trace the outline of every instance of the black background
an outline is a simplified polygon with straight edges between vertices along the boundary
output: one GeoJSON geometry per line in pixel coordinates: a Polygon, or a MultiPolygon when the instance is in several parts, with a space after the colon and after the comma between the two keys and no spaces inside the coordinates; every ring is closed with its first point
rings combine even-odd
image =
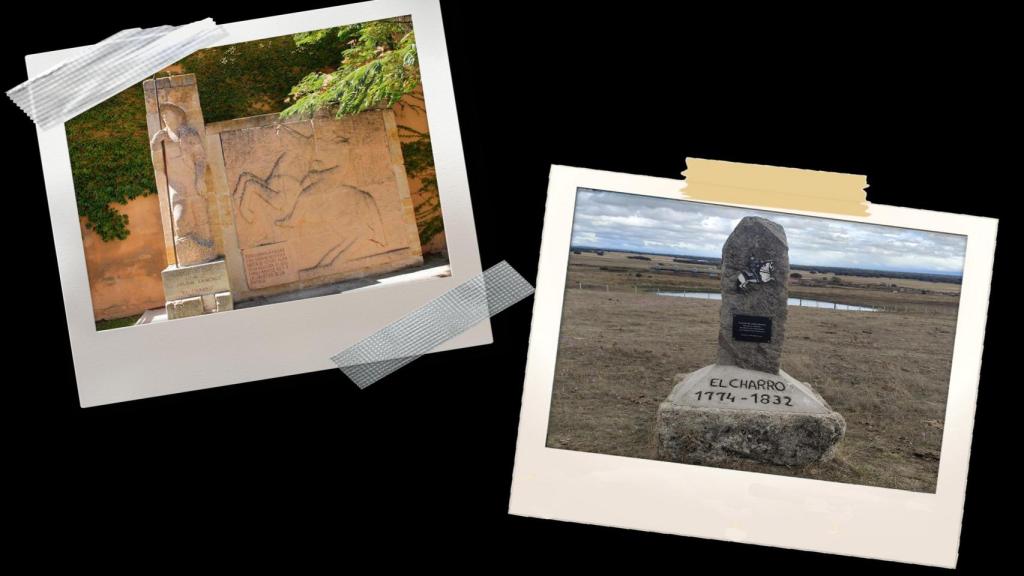
{"type": "MultiPolygon", "coordinates": [[[[319,557],[340,568],[357,558],[390,567],[402,561],[424,568],[439,563],[495,570],[519,563],[542,569],[559,563],[581,570],[600,567],[639,571],[655,564],[678,571],[709,563],[730,570],[931,570],[891,563],[509,516],[507,509],[533,300],[529,299],[493,319],[494,345],[427,356],[362,392],[333,370],[84,410],[79,408],[34,127],[9,101],[4,110],[8,209],[6,239],[20,247],[5,259],[5,317],[9,317],[4,409],[8,523],[18,542],[48,547],[42,561],[106,558],[139,551],[158,565],[204,551],[228,553],[231,561],[262,560],[280,554],[300,563],[319,557]],[[71,542],[95,544],[86,555],[72,552],[71,542]]],[[[769,12],[728,5],[719,11],[630,2],[616,6],[443,2],[444,20],[483,265],[506,260],[531,281],[535,279],[549,167],[552,163],[677,178],[688,156],[867,174],[872,202],[1002,218],[1002,239],[1012,227],[1010,204],[1019,182],[995,176],[1016,164],[998,137],[1010,135],[1006,37],[1000,15],[932,12],[769,12]]],[[[1012,549],[986,511],[1010,516],[1016,477],[1005,468],[1017,459],[1015,431],[999,425],[1012,407],[1013,384],[996,376],[1003,358],[999,333],[1005,315],[992,313],[988,327],[961,544],[960,570],[997,562],[1012,549]]],[[[280,6],[137,3],[117,10],[93,3],[34,14],[32,27],[8,23],[7,87],[25,79],[23,55],[93,43],[122,28],[184,23],[206,17],[229,22],[330,5],[296,0],[280,6]]],[[[1005,244],[998,257],[990,310],[1001,310],[1008,256],[1005,244]]]]}

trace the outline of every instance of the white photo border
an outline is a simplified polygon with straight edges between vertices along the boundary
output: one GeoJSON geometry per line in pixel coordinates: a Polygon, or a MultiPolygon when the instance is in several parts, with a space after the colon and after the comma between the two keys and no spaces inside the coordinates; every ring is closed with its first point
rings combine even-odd
{"type": "MultiPolygon", "coordinates": [[[[64,123],[37,132],[81,407],[85,407],[336,368],[330,357],[482,272],[440,8],[438,0],[379,0],[225,24],[227,36],[214,46],[225,45],[411,14],[417,41],[418,54],[452,276],[391,284],[387,283],[344,293],[108,331],[96,331],[64,123]]],[[[490,321],[484,321],[436,348],[434,352],[492,343],[490,321]]],[[[30,78],[83,51],[85,47],[26,56],[30,78]]]]}
{"type": "Polygon", "coordinates": [[[953,568],[957,559],[998,221],[988,218],[871,204],[868,217],[778,209],[773,207],[701,202],[965,235],[967,241],[937,486],[934,494],[549,448],[546,442],[577,189],[584,188],[684,200],[685,181],[559,166],[551,167],[509,511],[517,515],[953,568]]]}

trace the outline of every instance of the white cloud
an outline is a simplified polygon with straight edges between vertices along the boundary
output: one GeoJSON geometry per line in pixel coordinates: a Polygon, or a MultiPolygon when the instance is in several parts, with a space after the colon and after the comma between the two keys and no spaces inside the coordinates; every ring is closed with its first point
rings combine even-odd
{"type": "Polygon", "coordinates": [[[580,189],[577,194],[572,240],[574,245],[644,252],[662,252],[671,254],[719,257],[726,238],[742,217],[754,214],[774,220],[785,228],[790,247],[790,262],[802,265],[837,266],[958,274],[962,272],[966,240],[964,236],[893,227],[720,206],[695,202],[665,199],[614,192],[580,189]]]}

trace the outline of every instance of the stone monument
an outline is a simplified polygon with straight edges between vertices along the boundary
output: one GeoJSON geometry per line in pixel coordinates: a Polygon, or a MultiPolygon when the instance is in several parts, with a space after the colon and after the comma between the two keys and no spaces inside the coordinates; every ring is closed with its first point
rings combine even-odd
{"type": "MultiPolygon", "coordinates": [[[[216,171],[223,171],[223,197],[231,228],[230,241],[236,244],[242,276],[232,283],[237,295],[277,293],[423,264],[422,251],[392,110],[375,110],[336,119],[330,112],[282,121],[276,113],[208,125],[207,132],[219,136],[208,141],[216,171]]],[[[232,252],[228,252],[229,274],[232,270],[232,252]]]]}
{"type": "Polygon", "coordinates": [[[162,273],[168,319],[225,311],[259,298],[294,293],[423,264],[422,249],[394,112],[386,108],[338,118],[327,111],[308,116],[283,119],[276,113],[205,123],[194,74],[183,74],[147,80],[143,83],[149,134],[168,266],[162,273]]]}
{"type": "Polygon", "coordinates": [[[809,386],[779,369],[787,319],[789,265],[788,244],[783,226],[762,217],[744,217],[734,229],[723,247],[721,270],[721,303],[718,362],[688,374],[676,375],[674,389],[659,407],[655,426],[658,459],[714,466],[745,460],[788,466],[803,466],[830,459],[845,432],[845,421],[809,386]]]}
{"type": "Polygon", "coordinates": [[[194,74],[148,79],[143,84],[151,152],[160,204],[169,266],[162,272],[168,320],[233,309],[233,303],[225,260],[217,254],[214,232],[211,226],[206,182],[207,174],[207,161],[205,128],[194,74]]]}

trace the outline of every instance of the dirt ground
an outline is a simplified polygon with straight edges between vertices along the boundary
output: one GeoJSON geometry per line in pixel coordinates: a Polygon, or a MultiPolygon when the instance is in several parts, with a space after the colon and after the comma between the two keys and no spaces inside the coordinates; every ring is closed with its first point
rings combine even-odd
{"type": "MultiPolygon", "coordinates": [[[[801,470],[749,463],[737,467],[746,470],[925,492],[935,491],[956,320],[959,286],[911,280],[845,277],[840,286],[791,286],[791,297],[802,293],[847,304],[886,306],[886,312],[861,312],[790,306],[781,367],[791,375],[812,385],[847,421],[847,432],[833,461],[801,470]]],[[[560,337],[547,443],[548,447],[654,459],[654,424],[657,406],[670,393],[673,374],[689,372],[716,362],[719,301],[660,296],[641,287],[643,279],[675,288],[718,290],[718,278],[650,272],[666,263],[587,254],[571,255],[560,337]],[[625,265],[625,272],[599,269],[625,265]]],[[[657,257],[682,268],[695,266],[657,257]]]]}

